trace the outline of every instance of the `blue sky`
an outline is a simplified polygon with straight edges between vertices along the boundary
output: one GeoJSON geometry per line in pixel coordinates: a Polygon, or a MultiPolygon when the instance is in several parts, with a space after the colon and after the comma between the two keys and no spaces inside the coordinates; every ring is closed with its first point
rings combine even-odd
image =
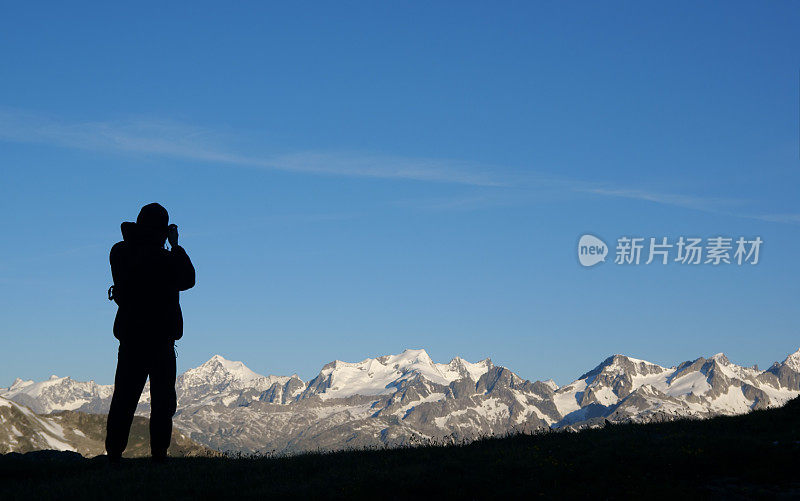
{"type": "Polygon", "coordinates": [[[490,358],[528,378],[568,382],[615,352],[667,365],[723,351],[736,363],[766,366],[799,348],[800,230],[798,143],[800,8],[796,3],[569,3],[504,2],[304,3],[137,3],[128,7],[98,3],[6,5],[0,18],[0,272],[0,387],[17,377],[42,379],[54,374],[112,382],[117,341],[110,334],[116,307],[104,298],[111,281],[107,251],[120,237],[118,223],[135,218],[140,206],[156,200],[166,206],[197,269],[197,288],[181,295],[187,331],[179,346],[179,371],[195,366],[217,353],[246,363],[257,372],[313,377],[322,365],[334,359],[353,361],[422,346],[436,360],[490,358]],[[617,237],[760,236],[764,242],[757,266],[603,265],[581,268],[575,246],[583,233],[595,233],[613,246],[617,237]]]}

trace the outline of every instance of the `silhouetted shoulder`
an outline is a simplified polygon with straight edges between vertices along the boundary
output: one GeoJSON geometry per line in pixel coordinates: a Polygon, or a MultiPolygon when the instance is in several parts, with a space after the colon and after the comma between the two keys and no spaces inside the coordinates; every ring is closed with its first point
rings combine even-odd
{"type": "Polygon", "coordinates": [[[128,243],[124,241],[119,241],[112,246],[110,253],[112,255],[117,254],[124,250],[128,248],[128,243]]]}
{"type": "Polygon", "coordinates": [[[123,240],[113,245],[109,254],[109,260],[112,270],[112,275],[114,276],[115,282],[120,278],[117,274],[118,274],[120,263],[126,260],[125,256],[128,252],[129,244],[123,240]]]}

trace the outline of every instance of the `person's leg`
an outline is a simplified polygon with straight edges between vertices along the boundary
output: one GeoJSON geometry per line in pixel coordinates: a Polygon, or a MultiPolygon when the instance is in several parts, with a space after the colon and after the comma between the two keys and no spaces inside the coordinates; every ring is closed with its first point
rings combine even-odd
{"type": "Polygon", "coordinates": [[[176,362],[174,348],[171,344],[169,346],[160,348],[155,352],[150,370],[151,413],[150,422],[151,451],[154,460],[165,459],[170,444],[172,431],[172,418],[176,411],[176,393],[175,389],[176,373],[176,362]]]}
{"type": "Polygon", "coordinates": [[[133,418],[139,399],[147,378],[147,370],[139,352],[132,347],[120,345],[117,368],[115,378],[115,385],[107,422],[106,450],[111,460],[118,460],[127,446],[128,437],[133,418]]]}

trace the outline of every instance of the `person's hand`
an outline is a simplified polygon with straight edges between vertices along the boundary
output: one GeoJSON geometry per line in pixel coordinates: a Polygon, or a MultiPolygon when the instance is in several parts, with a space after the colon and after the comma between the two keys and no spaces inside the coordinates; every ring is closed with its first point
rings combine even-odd
{"type": "Polygon", "coordinates": [[[168,241],[171,247],[174,247],[178,245],[178,229],[176,224],[170,224],[168,227],[168,241]]]}

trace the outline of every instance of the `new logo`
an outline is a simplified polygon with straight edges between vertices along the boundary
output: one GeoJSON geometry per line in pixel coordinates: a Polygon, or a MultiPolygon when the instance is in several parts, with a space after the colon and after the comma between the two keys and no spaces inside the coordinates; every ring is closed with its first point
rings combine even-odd
{"type": "Polygon", "coordinates": [[[600,239],[590,234],[586,234],[580,237],[578,245],[578,258],[581,265],[585,267],[593,266],[600,262],[604,262],[608,252],[608,246],[600,239]]]}

